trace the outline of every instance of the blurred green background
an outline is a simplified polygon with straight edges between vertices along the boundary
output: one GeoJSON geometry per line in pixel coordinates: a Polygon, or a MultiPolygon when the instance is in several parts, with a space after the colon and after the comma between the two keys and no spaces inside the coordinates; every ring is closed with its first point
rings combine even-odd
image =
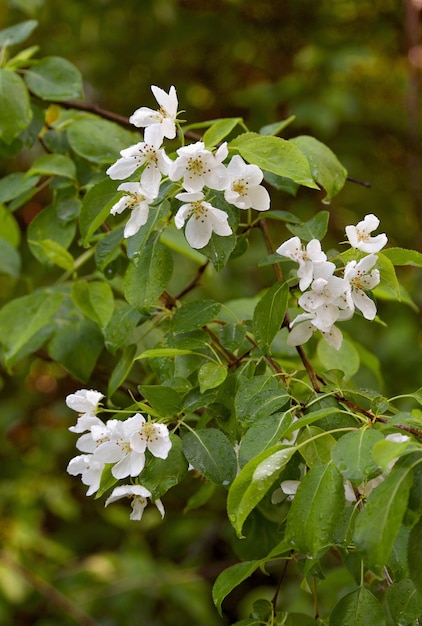
{"type": "MultiPolygon", "coordinates": [[[[155,106],[149,85],[175,86],[187,122],[242,115],[251,130],[294,114],[296,118],[284,137],[310,133],[330,146],[347,168],[351,177],[371,184],[370,188],[350,181],[330,205],[330,228],[325,249],[344,238],[344,224],[355,223],[367,213],[376,213],[391,244],[422,251],[421,138],[420,83],[422,63],[421,4],[420,0],[158,0],[0,0],[0,28],[34,17],[40,24],[28,43],[40,45],[40,56],[57,55],[70,59],[84,74],[86,101],[128,117],[140,105],[155,106]]],[[[201,480],[193,475],[188,486],[172,490],[165,499],[167,515],[163,523],[154,507],[147,510],[141,525],[130,522],[123,506],[103,510],[103,502],[85,498],[83,486],[64,471],[74,453],[74,436],[66,430],[75,420],[64,404],[64,396],[82,386],[59,367],[40,358],[23,361],[12,379],[2,372],[3,386],[0,399],[1,456],[1,485],[0,624],[18,626],[123,625],[176,626],[186,623],[214,626],[247,616],[256,595],[271,597],[276,578],[258,575],[225,602],[228,620],[217,617],[210,598],[210,587],[217,574],[240,554],[224,514],[224,493],[216,493],[207,508],[180,516],[189,491],[196,491],[201,480]]],[[[375,386],[390,396],[421,387],[422,358],[419,308],[422,304],[422,278],[420,272],[404,267],[399,274],[415,305],[382,302],[379,315],[387,325],[358,323],[347,326],[350,333],[356,330],[363,345],[381,360],[385,386],[363,369],[356,381],[363,386],[375,386]]],[[[217,286],[230,297],[254,294],[268,284],[257,271],[238,263],[217,286]]],[[[302,188],[296,198],[275,194],[273,207],[290,211],[304,219],[327,207],[321,203],[323,195],[302,188]]],[[[292,610],[306,610],[312,600],[290,580],[285,604],[292,610]]],[[[339,575],[321,590],[321,602],[350,582],[339,575]]],[[[0,161],[0,174],[20,166],[0,161]]],[[[104,389],[101,372],[91,386],[104,389]]],[[[216,286],[205,285],[211,297],[216,286]]]]}

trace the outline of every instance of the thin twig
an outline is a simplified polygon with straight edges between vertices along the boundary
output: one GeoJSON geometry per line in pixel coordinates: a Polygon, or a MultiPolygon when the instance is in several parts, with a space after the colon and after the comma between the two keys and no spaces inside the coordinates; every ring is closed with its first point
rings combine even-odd
{"type": "Polygon", "coordinates": [[[200,266],[196,274],[189,284],[178,294],[175,297],[176,300],[178,300],[195,288],[199,284],[203,274],[208,266],[209,262],[210,261],[206,261],[203,265],[200,266]]]}

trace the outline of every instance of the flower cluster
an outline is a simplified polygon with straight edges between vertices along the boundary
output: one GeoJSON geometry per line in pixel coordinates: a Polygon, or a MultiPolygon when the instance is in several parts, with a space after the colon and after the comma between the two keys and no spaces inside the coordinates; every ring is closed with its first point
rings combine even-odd
{"type": "MultiPolygon", "coordinates": [[[[138,413],[124,420],[111,419],[104,423],[96,414],[99,403],[104,396],[98,391],[82,389],[66,397],[66,405],[79,413],[77,423],[69,430],[82,435],[77,439],[76,447],[82,454],[71,459],[67,468],[68,473],[75,476],[80,474],[82,483],[89,487],[86,495],[91,495],[98,491],[105,466],[111,464],[111,474],[116,480],[139,477],[145,465],[147,449],[154,457],[166,459],[172,446],[167,425],[146,420],[144,416],[138,413]]],[[[105,506],[125,496],[131,498],[133,511],[129,519],[140,520],[147,502],[146,498],[151,497],[149,490],[139,484],[117,486],[106,501],[105,506]]],[[[163,517],[164,509],[160,500],[154,502],[163,517]]]]}
{"type": "Polygon", "coordinates": [[[226,142],[219,146],[215,153],[205,148],[205,144],[201,141],[179,148],[175,160],[170,159],[162,145],[164,138],[172,139],[176,137],[178,100],[175,88],[171,87],[168,93],[153,85],[151,89],[160,107],[158,111],[141,106],[129,119],[135,126],[145,128],[143,141],[121,151],[121,156],[106,172],[114,180],[122,180],[132,176],[137,169],[142,168],[139,182],[124,182],[117,188],[125,194],[111,209],[111,215],[119,214],[127,209],[131,210],[131,216],[125,226],[124,237],[131,237],[147,222],[150,208],[158,197],[162,176],[168,177],[172,182],[180,182],[183,190],[175,196],[182,204],[175,216],[175,225],[180,230],[186,223],[185,237],[192,248],[200,249],[207,245],[213,232],[220,236],[230,236],[232,232],[226,212],[213,206],[206,197],[214,191],[224,192],[225,201],[240,209],[252,209],[263,211],[270,209],[270,196],[262,185],[263,173],[256,165],[246,164],[238,154],[234,156],[226,167],[223,163],[229,154],[226,142]]]}
{"type": "Polygon", "coordinates": [[[367,320],[373,320],[376,315],[376,304],[366,293],[379,284],[380,274],[378,269],[373,269],[377,261],[375,252],[379,252],[388,241],[385,233],[372,237],[370,233],[378,227],[379,221],[375,215],[369,214],[355,226],[346,226],[346,235],[352,248],[368,254],[359,260],[351,260],[346,264],[342,277],[336,275],[337,268],[335,264],[327,259],[326,254],[322,251],[320,241],[314,238],[305,247],[297,236],[286,241],[277,249],[277,253],[294,261],[299,265],[297,272],[299,287],[302,292],[297,304],[306,312],[300,314],[292,321],[288,341],[289,345],[299,345],[305,343],[316,331],[320,331],[329,344],[339,350],[343,337],[341,331],[335,326],[336,322],[350,319],[357,308],[367,320]]]}

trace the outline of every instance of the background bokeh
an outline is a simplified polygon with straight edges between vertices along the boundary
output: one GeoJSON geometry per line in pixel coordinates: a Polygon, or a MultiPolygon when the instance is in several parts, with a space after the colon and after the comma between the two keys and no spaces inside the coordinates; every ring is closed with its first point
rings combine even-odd
{"type": "MultiPolygon", "coordinates": [[[[329,145],[348,169],[351,178],[371,183],[369,187],[349,181],[329,207],[321,204],[322,194],[303,189],[296,198],[276,194],[274,208],[286,209],[304,218],[328,207],[331,216],[326,248],[343,238],[345,224],[357,222],[367,213],[376,213],[392,244],[422,251],[422,218],[420,77],[422,65],[421,17],[422,2],[416,0],[159,0],[0,0],[0,28],[34,17],[40,24],[28,43],[40,46],[40,56],[57,55],[70,59],[84,74],[86,101],[128,117],[140,105],[154,106],[150,85],[175,86],[187,122],[242,115],[251,131],[294,114],[296,120],[285,130],[285,138],[309,133],[329,145]]],[[[224,494],[216,493],[207,508],[181,516],[181,504],[187,501],[186,489],[196,490],[199,479],[193,475],[190,486],[170,491],[165,501],[167,514],[163,524],[152,506],[140,524],[129,523],[123,506],[104,510],[102,501],[88,500],[80,483],[65,473],[67,462],[74,453],[74,437],[67,430],[74,418],[64,404],[64,396],[81,386],[62,369],[41,357],[21,362],[12,378],[1,372],[0,421],[1,483],[0,624],[19,626],[87,625],[122,626],[147,623],[151,626],[178,626],[186,621],[203,626],[229,623],[215,615],[209,589],[217,574],[241,553],[224,516],[224,494]]],[[[387,326],[358,324],[359,339],[382,363],[384,386],[364,370],[356,382],[364,386],[378,385],[381,393],[398,394],[421,387],[422,362],[419,308],[422,304],[422,278],[418,270],[403,268],[399,274],[415,305],[383,302],[379,314],[387,326]]],[[[216,284],[204,285],[209,294],[248,295],[267,286],[261,274],[238,264],[216,284]]],[[[270,594],[275,578],[259,576],[226,601],[227,617],[233,619],[247,616],[255,594],[270,594]]],[[[300,610],[309,606],[309,597],[290,581],[286,601],[290,608],[300,610]]],[[[321,589],[321,599],[348,584],[339,576],[321,589]]],[[[0,174],[14,166],[0,160],[0,174]]],[[[100,373],[91,386],[104,389],[100,373]]]]}

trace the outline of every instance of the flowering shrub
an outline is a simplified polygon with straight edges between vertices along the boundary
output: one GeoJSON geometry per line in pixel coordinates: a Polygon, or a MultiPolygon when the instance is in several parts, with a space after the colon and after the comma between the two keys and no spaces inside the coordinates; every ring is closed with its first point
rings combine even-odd
{"type": "MultiPolygon", "coordinates": [[[[77,435],[77,455],[68,462],[67,472],[81,478],[89,496],[105,497],[105,506],[127,498],[132,502],[131,520],[140,521],[149,498],[163,517],[166,492],[195,471],[199,491],[182,508],[205,505],[213,493],[209,485],[227,492],[227,516],[248,557],[223,571],[214,582],[213,599],[220,613],[225,596],[257,570],[296,564],[307,588],[311,579],[317,608],[317,586],[330,555],[335,554],[356,581],[348,593],[333,601],[330,614],[309,616],[288,615],[277,590],[272,601],[262,600],[241,624],[411,624],[422,614],[420,559],[422,555],[420,489],[422,455],[421,392],[406,392],[415,408],[401,412],[396,398],[381,397],[378,391],[357,387],[352,378],[361,360],[370,369],[377,368],[354,337],[344,337],[337,324],[360,315],[362,324],[377,323],[377,300],[401,298],[395,265],[422,265],[422,255],[415,251],[388,247],[386,234],[371,235],[380,225],[377,217],[368,213],[356,226],[343,224],[350,249],[321,250],[329,215],[324,209],[307,222],[270,204],[271,188],[295,195],[301,187],[324,191],[326,204],[342,189],[348,173],[328,147],[312,137],[279,138],[288,120],[251,133],[239,117],[186,126],[179,120],[177,91],[151,86],[159,110],[142,106],[129,118],[132,125],[143,130],[142,142],[126,120],[116,125],[111,114],[72,101],[83,97],[78,70],[62,58],[33,59],[33,48],[10,57],[4,52],[0,74],[3,117],[0,126],[1,149],[10,157],[29,149],[32,161],[27,172],[8,174],[0,183],[2,222],[0,271],[9,277],[11,297],[0,311],[1,359],[7,372],[41,348],[83,385],[91,387],[100,355],[107,352],[110,369],[103,391],[81,388],[66,398],[68,407],[80,414],[70,430],[77,435]],[[275,283],[246,302],[193,299],[204,272],[219,272],[246,251],[251,233],[259,231],[267,248],[260,265],[273,266],[275,283]],[[52,202],[32,220],[27,230],[28,250],[49,276],[23,293],[16,287],[22,264],[14,213],[42,188],[49,188],[52,202]],[[175,294],[169,289],[174,265],[182,259],[191,260],[197,270],[175,294]],[[283,241],[277,236],[283,224],[293,236],[283,241]]],[[[0,39],[5,50],[24,41],[33,26],[29,21],[5,31],[0,39]]]]}

